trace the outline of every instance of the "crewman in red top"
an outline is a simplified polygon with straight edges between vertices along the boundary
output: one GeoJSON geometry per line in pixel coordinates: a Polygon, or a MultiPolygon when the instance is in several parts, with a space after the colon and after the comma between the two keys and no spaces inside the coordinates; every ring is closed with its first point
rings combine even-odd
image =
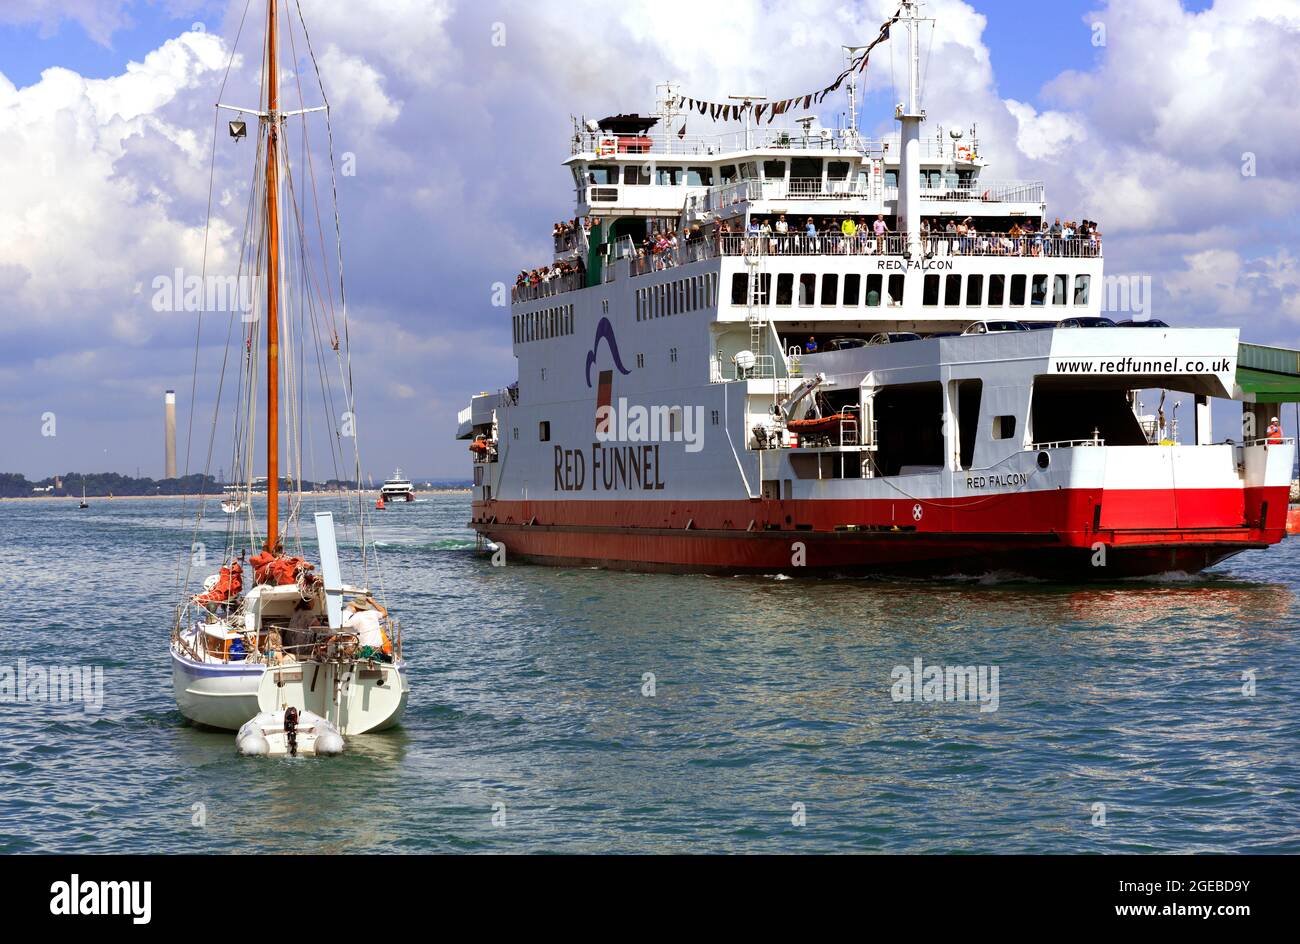
{"type": "Polygon", "coordinates": [[[1278,416],[1273,416],[1267,428],[1267,444],[1279,444],[1283,443],[1283,435],[1278,416]]]}

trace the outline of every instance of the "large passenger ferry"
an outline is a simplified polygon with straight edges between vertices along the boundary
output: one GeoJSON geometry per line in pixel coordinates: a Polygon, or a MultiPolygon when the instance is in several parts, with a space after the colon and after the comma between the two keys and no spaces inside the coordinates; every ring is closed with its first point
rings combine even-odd
{"type": "Polygon", "coordinates": [[[1110,321],[1101,311],[1104,250],[1098,223],[1049,217],[1043,182],[990,179],[977,129],[923,132],[919,58],[920,4],[906,1],[891,23],[890,42],[907,42],[908,74],[895,137],[868,141],[850,120],[841,129],[756,125],[751,101],[743,109],[744,131],[715,136],[689,135],[681,98],[666,94],[657,114],[576,121],[568,167],[576,192],[576,217],[555,229],[555,257],[546,267],[519,274],[510,319],[519,378],[502,389],[476,396],[460,415],[458,434],[473,452],[473,529],[513,559],[646,570],[733,573],[907,572],[930,575],[1003,571],[1075,579],[1194,571],[1283,538],[1294,445],[1267,429],[1270,404],[1245,404],[1242,435],[1214,442],[1209,401],[1234,396],[1238,330],[1110,321]],[[1194,433],[1183,443],[1171,425],[1142,413],[1140,398],[1165,391],[1194,396],[1194,433]]]}

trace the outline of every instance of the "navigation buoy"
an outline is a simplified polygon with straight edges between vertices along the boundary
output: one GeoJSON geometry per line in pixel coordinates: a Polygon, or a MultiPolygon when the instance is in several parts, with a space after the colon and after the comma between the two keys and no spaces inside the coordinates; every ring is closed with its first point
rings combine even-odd
{"type": "Polygon", "coordinates": [[[376,500],[375,507],[378,510],[383,510],[385,507],[385,501],[381,498],[376,500]]]}

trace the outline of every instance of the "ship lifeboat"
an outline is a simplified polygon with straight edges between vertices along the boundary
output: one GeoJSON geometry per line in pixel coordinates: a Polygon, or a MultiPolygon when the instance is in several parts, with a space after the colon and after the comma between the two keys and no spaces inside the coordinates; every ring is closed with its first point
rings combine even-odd
{"type": "Polygon", "coordinates": [[[490,451],[491,447],[490,441],[485,437],[480,436],[470,443],[469,450],[476,455],[480,456],[485,455],[490,451]]]}
{"type": "Polygon", "coordinates": [[[838,430],[842,422],[855,419],[852,414],[841,413],[817,418],[808,418],[788,421],[786,425],[790,431],[802,436],[827,434],[838,430]]]}

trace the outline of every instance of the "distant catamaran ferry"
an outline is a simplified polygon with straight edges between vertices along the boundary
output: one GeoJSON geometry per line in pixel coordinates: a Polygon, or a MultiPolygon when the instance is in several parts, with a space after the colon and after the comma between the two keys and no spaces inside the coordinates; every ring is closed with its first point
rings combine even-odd
{"type": "Polygon", "coordinates": [[[1283,538],[1294,445],[1277,435],[1263,439],[1266,405],[1249,404],[1242,442],[1211,442],[1209,399],[1234,397],[1238,330],[1171,328],[1155,321],[1114,324],[1100,315],[1103,251],[1097,223],[1050,223],[1042,182],[989,180],[976,131],[921,136],[919,3],[905,2],[881,34],[908,43],[908,77],[897,139],[873,142],[845,129],[752,127],[762,105],[731,106],[746,130],[709,139],[685,133],[706,107],[666,93],[658,117],[621,116],[577,124],[568,166],[578,193],[575,222],[556,226],[554,264],[519,276],[511,308],[518,381],[472,399],[458,425],[474,456],[472,528],[516,559],[645,570],[720,572],[908,572],[931,575],[1007,571],[1072,579],[1192,571],[1283,538]],[[1161,419],[1140,415],[1143,390],[1176,391],[1195,396],[1195,444],[1180,445],[1161,419]]]}

